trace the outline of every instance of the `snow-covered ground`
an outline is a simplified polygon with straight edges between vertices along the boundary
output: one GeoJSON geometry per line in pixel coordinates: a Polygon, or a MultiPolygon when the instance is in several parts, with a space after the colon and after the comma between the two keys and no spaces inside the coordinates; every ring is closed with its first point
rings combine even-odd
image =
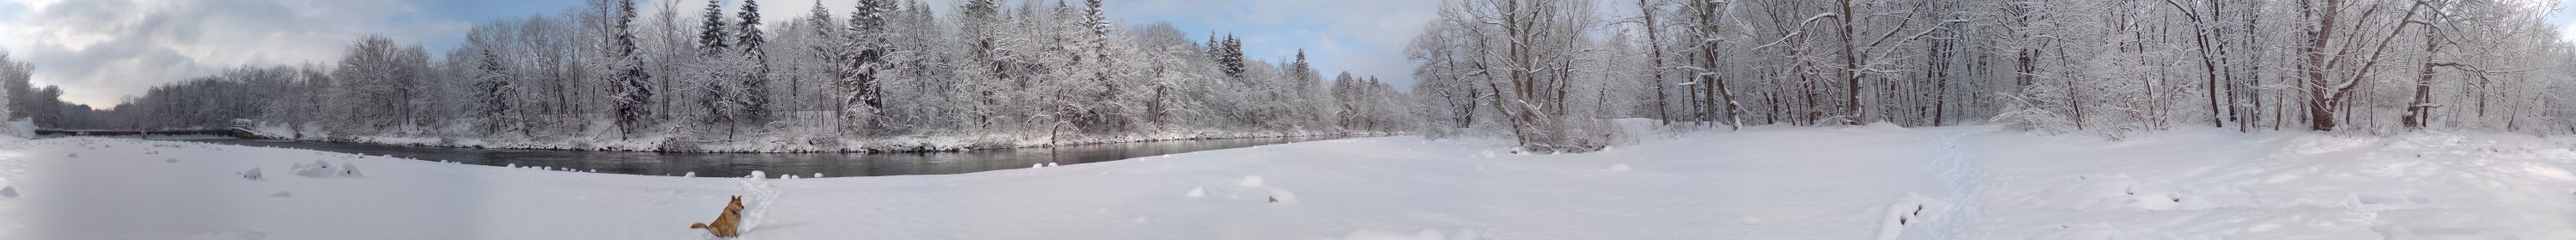
{"type": "Polygon", "coordinates": [[[1336,140],[1187,153],[1123,161],[951,175],[785,179],[637,176],[465,165],[308,151],[101,138],[0,141],[0,239],[711,239],[688,224],[712,220],[729,195],[747,195],[746,239],[2153,239],[2366,239],[2379,238],[2576,239],[2576,139],[2484,134],[2425,134],[2390,137],[2351,137],[2299,132],[2243,134],[2216,129],[2186,129],[2117,141],[2078,136],[2036,136],[1987,127],[1897,128],[1883,125],[1841,128],[1751,128],[1741,132],[1698,132],[1587,154],[1515,155],[1486,142],[1390,137],[1336,140]]]}

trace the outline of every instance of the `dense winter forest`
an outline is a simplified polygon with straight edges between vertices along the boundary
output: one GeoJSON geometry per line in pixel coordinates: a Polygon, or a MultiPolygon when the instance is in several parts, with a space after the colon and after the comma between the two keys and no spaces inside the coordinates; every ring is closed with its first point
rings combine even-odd
{"type": "Polygon", "coordinates": [[[1102,16],[1102,2],[1025,1],[1015,8],[994,0],[959,1],[959,11],[939,18],[924,1],[865,0],[841,17],[816,1],[810,15],[774,21],[757,14],[761,2],[712,0],[693,14],[678,1],[592,0],[588,6],[553,15],[491,21],[472,27],[464,45],[440,56],[378,36],[352,43],[338,62],[298,66],[248,67],[159,87],[114,107],[104,127],[149,129],[272,126],[291,138],[367,141],[371,138],[431,138],[448,145],[467,138],[497,144],[563,142],[646,141],[650,150],[768,151],[778,149],[694,149],[688,146],[730,143],[813,145],[825,150],[931,146],[895,145],[836,147],[844,139],[913,139],[921,141],[964,141],[968,144],[1035,145],[1216,137],[1398,133],[1410,130],[1407,100],[1393,87],[1370,77],[1339,74],[1328,80],[1302,56],[1276,63],[1246,58],[1240,40],[1229,36],[1194,40],[1167,23],[1124,26],[1102,16]],[[658,11],[639,14],[637,4],[661,4],[658,11]]]}
{"type": "Polygon", "coordinates": [[[655,12],[639,13],[633,0],[591,0],[587,6],[552,15],[485,22],[472,28],[464,45],[439,56],[377,36],[353,43],[339,62],[275,67],[249,67],[160,87],[103,112],[50,100],[61,89],[29,89],[23,63],[9,65],[11,109],[48,126],[155,128],[279,126],[304,139],[418,138],[530,143],[643,140],[664,151],[725,142],[780,143],[832,147],[852,140],[961,138],[970,144],[1034,145],[1189,138],[1409,132],[1435,137],[1470,136],[1512,139],[1528,150],[1590,151],[1624,138],[1606,119],[1653,118],[1678,128],[1730,129],[1748,125],[1847,125],[1885,123],[1903,126],[1998,124],[2035,131],[2120,136],[2179,127],[2390,133],[2423,129],[2549,133],[2576,133],[2575,93],[2576,53],[2543,18],[2555,3],[2469,0],[2165,0],[2161,1],[1889,0],[1587,1],[1447,0],[1406,52],[1418,66],[1405,90],[1367,76],[1325,75],[1299,57],[1272,62],[1245,58],[1240,40],[1226,36],[1191,37],[1167,23],[1123,24],[1102,16],[1103,2],[967,0],[952,3],[864,0],[841,16],[817,1],[811,14],[772,22],[755,13],[759,2],[712,0],[693,13],[679,1],[659,1],[655,12]],[[956,12],[934,13],[929,4],[955,4],[956,12]]]}
{"type": "Polygon", "coordinates": [[[2576,132],[2576,115],[2571,115],[2575,53],[2542,18],[2557,7],[2549,2],[2453,0],[2172,0],[2150,1],[1905,0],[1576,1],[1450,0],[1407,52],[1420,64],[1412,90],[1432,136],[1456,127],[1508,133],[1531,149],[1594,149],[1611,136],[1600,119],[1640,117],[1726,129],[1747,125],[1839,125],[1883,122],[1903,126],[1998,124],[2039,131],[2127,136],[2139,132],[2196,126],[2273,130],[2348,131],[2374,133],[2435,129],[2560,133],[2576,132]]]}

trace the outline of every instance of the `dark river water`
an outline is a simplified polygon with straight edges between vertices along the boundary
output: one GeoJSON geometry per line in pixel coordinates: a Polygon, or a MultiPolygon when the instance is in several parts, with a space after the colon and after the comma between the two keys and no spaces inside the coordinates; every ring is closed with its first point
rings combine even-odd
{"type": "Polygon", "coordinates": [[[1321,136],[1162,141],[1033,148],[995,149],[960,152],[907,153],[668,153],[646,152],[448,148],[303,141],[233,139],[188,139],[183,141],[263,147],[292,148],[371,155],[383,155],[429,161],[454,161],[469,164],[496,166],[541,166],[607,173],[676,176],[692,173],[708,177],[740,177],[756,170],[765,172],[773,178],[788,175],[811,177],[816,173],[829,177],[952,174],[1008,169],[1029,168],[1034,164],[1055,163],[1061,165],[1101,162],[1186,152],[1344,138],[1340,136],[1321,136]]]}

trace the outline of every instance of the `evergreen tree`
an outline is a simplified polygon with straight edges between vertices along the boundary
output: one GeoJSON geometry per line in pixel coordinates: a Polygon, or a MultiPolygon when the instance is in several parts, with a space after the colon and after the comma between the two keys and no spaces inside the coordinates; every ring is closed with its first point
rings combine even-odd
{"type": "Polygon", "coordinates": [[[766,42],[763,32],[759,27],[762,23],[760,19],[758,5],[755,0],[744,0],[737,32],[739,36],[737,43],[742,49],[749,72],[741,76],[739,85],[742,97],[737,104],[740,105],[739,114],[741,119],[755,123],[768,122],[771,109],[770,89],[769,85],[771,68],[763,46],[766,42]]]}
{"type": "Polygon", "coordinates": [[[843,127],[864,130],[871,125],[869,121],[881,106],[877,72],[885,61],[886,14],[896,6],[886,0],[861,0],[857,5],[849,24],[848,37],[843,43],[839,68],[839,77],[835,84],[845,94],[841,98],[842,109],[838,109],[843,127]]]}
{"type": "Polygon", "coordinates": [[[1218,48],[1217,60],[1220,68],[1227,76],[1232,78],[1241,79],[1245,70],[1244,58],[1240,40],[1229,33],[1218,48]]]}
{"type": "Polygon", "coordinates": [[[817,0],[809,11],[810,13],[807,17],[811,24],[816,26],[816,33],[828,37],[833,35],[833,27],[824,27],[834,25],[831,20],[831,16],[826,8],[817,0]]]}
{"type": "Polygon", "coordinates": [[[616,115],[615,120],[621,130],[621,138],[630,138],[642,128],[650,125],[649,118],[653,113],[649,105],[654,94],[651,76],[643,69],[641,58],[635,54],[636,50],[634,31],[631,26],[636,13],[633,0],[622,0],[619,7],[619,12],[612,31],[616,34],[613,47],[614,68],[618,71],[611,76],[614,90],[612,97],[616,115]]]}
{"type": "Polygon", "coordinates": [[[508,113],[513,109],[509,106],[515,102],[510,96],[515,89],[511,84],[507,71],[501,63],[502,59],[489,48],[483,48],[478,51],[482,63],[478,68],[476,87],[479,91],[477,104],[481,107],[477,113],[481,118],[483,133],[488,135],[508,131],[518,131],[514,126],[518,121],[514,118],[510,118],[508,113]]]}
{"type": "Polygon", "coordinates": [[[725,28],[727,23],[721,12],[720,0],[708,0],[707,6],[702,14],[705,18],[702,24],[702,30],[699,39],[699,45],[708,57],[720,54],[725,48],[729,47],[725,39],[728,35],[725,28]]]}
{"type": "Polygon", "coordinates": [[[702,55],[699,64],[696,68],[704,78],[698,80],[694,98],[683,100],[696,102],[699,108],[706,110],[703,114],[692,117],[700,124],[714,126],[730,126],[733,122],[733,90],[730,85],[732,62],[722,56],[730,46],[726,39],[732,36],[726,28],[729,24],[722,13],[720,4],[722,0],[708,0],[707,6],[702,13],[703,18],[699,41],[699,45],[702,55]]]}

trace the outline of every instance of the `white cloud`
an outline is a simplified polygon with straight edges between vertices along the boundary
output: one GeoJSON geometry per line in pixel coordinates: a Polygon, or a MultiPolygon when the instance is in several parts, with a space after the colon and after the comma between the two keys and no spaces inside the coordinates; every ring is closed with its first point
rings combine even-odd
{"type": "Polygon", "coordinates": [[[37,66],[33,82],[40,85],[57,85],[68,89],[64,101],[108,108],[125,96],[138,95],[151,86],[207,75],[228,67],[284,65],[333,60],[350,40],[366,35],[381,33],[407,42],[461,31],[462,23],[421,20],[409,4],[392,0],[200,0],[178,1],[94,0],[69,1],[16,0],[24,17],[0,19],[0,34],[25,37],[0,38],[0,47],[37,66]]]}
{"type": "Polygon", "coordinates": [[[1360,76],[1374,75],[1401,88],[1410,88],[1412,63],[1400,52],[1433,16],[1439,0],[1328,0],[1260,1],[1158,0],[1109,0],[1109,14],[1132,21],[1170,21],[1185,29],[1211,30],[1220,34],[1233,33],[1243,38],[1252,59],[1279,60],[1292,58],[1299,48],[1305,49],[1310,62],[1327,77],[1345,70],[1360,76]]]}
{"type": "Polygon", "coordinates": [[[2559,38],[2562,42],[2576,43],[2576,24],[2566,23],[2557,23],[2557,33],[2560,35],[2559,38]]]}

